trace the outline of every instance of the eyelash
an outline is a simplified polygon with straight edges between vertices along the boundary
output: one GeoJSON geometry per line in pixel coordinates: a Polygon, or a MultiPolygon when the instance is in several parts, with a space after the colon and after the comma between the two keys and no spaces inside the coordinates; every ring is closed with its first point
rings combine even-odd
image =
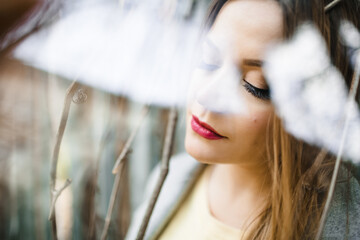
{"type": "MultiPolygon", "coordinates": [[[[247,92],[248,92],[254,96],[255,97],[264,100],[270,100],[270,90],[268,89],[264,89],[258,88],[254,86],[248,82],[244,79],[243,78],[244,83],[243,86],[247,92]]],[[[214,71],[218,69],[219,67],[218,65],[208,64],[203,61],[202,60],[198,66],[198,67],[207,71],[214,71]]]]}
{"type": "Polygon", "coordinates": [[[264,100],[270,100],[270,90],[268,89],[261,89],[254,86],[248,82],[244,79],[243,78],[244,83],[243,85],[246,91],[247,91],[255,97],[264,100]]]}

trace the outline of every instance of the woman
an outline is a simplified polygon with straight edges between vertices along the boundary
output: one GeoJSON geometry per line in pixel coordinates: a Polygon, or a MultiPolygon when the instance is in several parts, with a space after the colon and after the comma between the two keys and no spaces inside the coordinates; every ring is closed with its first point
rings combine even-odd
{"type": "MultiPolygon", "coordinates": [[[[285,131],[280,120],[276,115],[270,99],[270,92],[261,68],[267,49],[273,44],[292,37],[298,25],[310,20],[318,28],[327,43],[332,62],[341,72],[349,85],[353,71],[349,64],[345,49],[338,39],[338,32],[341,19],[348,19],[359,29],[360,5],[358,1],[342,1],[325,13],[324,7],[332,1],[290,0],[238,0],[224,1],[220,0],[214,3],[207,22],[209,29],[205,41],[201,64],[194,71],[190,97],[187,113],[187,126],[185,144],[186,152],[202,164],[194,164],[190,156],[177,156],[171,163],[170,174],[161,193],[150,222],[146,237],[161,239],[314,239],[317,231],[334,165],[334,157],[293,137],[285,131]],[[227,106],[213,108],[217,103],[214,99],[224,97],[229,93],[214,91],[229,75],[230,66],[235,66],[242,76],[239,80],[239,89],[244,105],[245,113],[227,113],[227,106]]],[[[323,234],[323,239],[360,239],[360,192],[358,183],[344,167],[340,176],[331,210],[323,234]]],[[[140,220],[146,205],[139,212],[129,232],[128,239],[134,239],[139,226],[136,222],[140,220]]]]}

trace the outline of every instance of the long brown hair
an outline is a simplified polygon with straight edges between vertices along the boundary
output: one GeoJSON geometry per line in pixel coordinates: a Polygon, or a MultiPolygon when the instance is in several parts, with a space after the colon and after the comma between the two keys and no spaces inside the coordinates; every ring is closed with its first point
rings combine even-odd
{"type": "MultiPolygon", "coordinates": [[[[272,177],[272,187],[269,199],[264,210],[252,224],[249,228],[248,239],[264,239],[281,240],[314,239],[319,223],[334,167],[334,157],[325,151],[300,141],[285,131],[281,119],[274,114],[269,121],[267,136],[267,147],[269,171],[272,177]]],[[[339,28],[342,18],[351,21],[359,30],[360,26],[359,16],[360,6],[359,1],[353,0],[342,1],[334,8],[325,13],[324,7],[332,1],[325,0],[315,1],[311,0],[273,0],[279,3],[283,11],[284,40],[291,38],[298,25],[310,20],[320,31],[326,42],[332,62],[341,72],[348,87],[354,71],[350,65],[346,47],[339,40],[339,28]]],[[[206,29],[210,28],[227,0],[218,0],[212,3],[206,23],[206,29]]]]}
{"type": "Polygon", "coordinates": [[[18,0],[14,1],[5,1],[0,4],[0,60],[12,51],[18,44],[37,31],[51,23],[55,18],[59,12],[63,4],[63,0],[18,0]]]}

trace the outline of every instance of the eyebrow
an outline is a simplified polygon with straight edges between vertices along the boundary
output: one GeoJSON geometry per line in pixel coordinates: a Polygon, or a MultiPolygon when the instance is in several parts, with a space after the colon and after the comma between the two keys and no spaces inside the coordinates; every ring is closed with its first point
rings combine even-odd
{"type": "Polygon", "coordinates": [[[244,59],[243,61],[243,65],[245,65],[255,67],[262,67],[264,63],[263,61],[255,59],[244,59]]]}
{"type": "MultiPolygon", "coordinates": [[[[244,59],[243,61],[243,65],[254,67],[262,67],[264,63],[262,60],[254,59],[244,59]]],[[[205,43],[215,51],[216,51],[216,53],[220,55],[221,53],[220,49],[216,46],[216,45],[210,38],[206,37],[205,39],[205,43]]]]}

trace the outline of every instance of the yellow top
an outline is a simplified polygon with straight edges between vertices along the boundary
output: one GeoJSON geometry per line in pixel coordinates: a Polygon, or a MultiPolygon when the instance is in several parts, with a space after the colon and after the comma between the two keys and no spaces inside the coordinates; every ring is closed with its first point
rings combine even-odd
{"type": "Polygon", "coordinates": [[[161,240],[220,240],[218,239],[227,240],[235,240],[245,239],[241,230],[228,226],[216,219],[211,214],[209,210],[207,198],[207,185],[209,178],[210,169],[208,166],[195,185],[189,196],[185,200],[179,208],[159,238],[161,240]]]}

